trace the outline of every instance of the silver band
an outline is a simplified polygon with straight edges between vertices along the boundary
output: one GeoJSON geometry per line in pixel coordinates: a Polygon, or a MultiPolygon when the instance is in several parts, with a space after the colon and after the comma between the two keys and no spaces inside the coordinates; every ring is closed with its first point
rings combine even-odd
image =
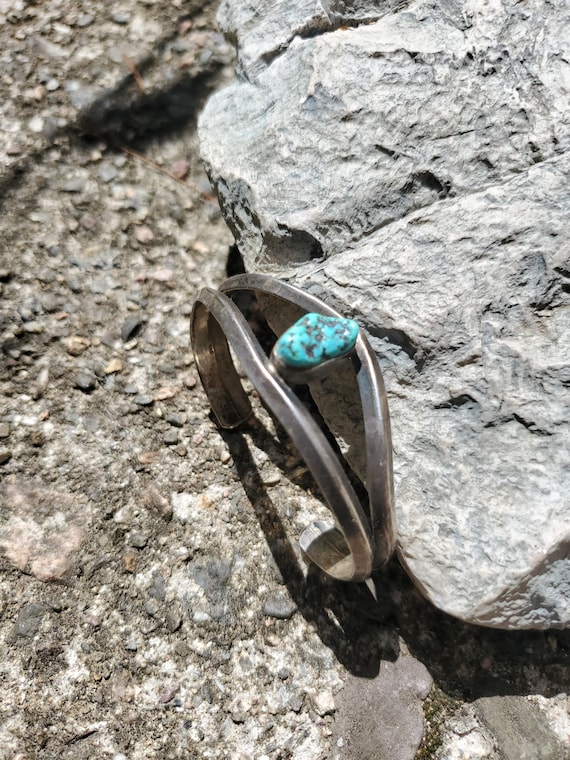
{"type": "MultiPolygon", "coordinates": [[[[218,291],[206,288],[200,292],[191,315],[191,338],[198,371],[218,424],[224,428],[236,428],[250,416],[252,409],[232,361],[229,344],[264,403],[278,419],[293,441],[314,477],[335,519],[335,525],[318,521],[309,526],[300,537],[300,545],[305,554],[328,575],[343,581],[359,581],[367,579],[372,571],[385,563],[394,549],[395,533],[393,509],[392,456],[388,406],[381,373],[376,356],[360,330],[352,354],[341,361],[350,361],[354,369],[362,405],[366,444],[366,483],[369,500],[367,514],[361,505],[337,455],[322,431],[288,383],[311,382],[311,371],[298,373],[293,377],[282,377],[271,358],[265,354],[248,323],[233,299],[241,291],[252,291],[263,312],[266,305],[282,307],[288,318],[290,313],[298,316],[310,312],[337,318],[342,316],[314,296],[276,279],[263,275],[245,274],[230,278],[224,282],[218,291]]],[[[322,376],[324,363],[312,376],[322,376]]],[[[338,360],[331,360],[330,370],[338,360]]]]}

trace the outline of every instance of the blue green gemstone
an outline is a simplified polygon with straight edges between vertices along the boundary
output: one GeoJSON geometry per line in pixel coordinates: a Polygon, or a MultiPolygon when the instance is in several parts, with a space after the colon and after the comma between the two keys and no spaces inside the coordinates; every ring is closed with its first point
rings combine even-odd
{"type": "Polygon", "coordinates": [[[314,313],[308,313],[292,325],[278,340],[274,349],[277,359],[287,366],[300,369],[307,369],[317,366],[327,360],[344,356],[353,349],[358,335],[359,327],[355,320],[336,317],[329,317],[314,313]]]}

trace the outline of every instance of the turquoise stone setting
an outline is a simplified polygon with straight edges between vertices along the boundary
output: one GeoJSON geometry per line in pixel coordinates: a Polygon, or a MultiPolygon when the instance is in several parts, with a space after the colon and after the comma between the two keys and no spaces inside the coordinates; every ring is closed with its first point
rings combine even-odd
{"type": "Polygon", "coordinates": [[[282,334],[275,345],[274,352],[275,356],[279,362],[288,367],[299,369],[309,369],[317,366],[328,360],[345,356],[354,348],[358,335],[359,327],[356,321],[339,317],[329,317],[314,313],[307,313],[282,334]]]}

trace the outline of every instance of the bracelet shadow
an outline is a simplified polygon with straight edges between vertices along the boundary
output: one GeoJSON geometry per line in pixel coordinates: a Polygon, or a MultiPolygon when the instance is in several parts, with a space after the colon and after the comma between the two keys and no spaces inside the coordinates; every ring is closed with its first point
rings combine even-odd
{"type": "MultiPolygon", "coordinates": [[[[387,620],[391,613],[389,605],[377,605],[365,584],[345,584],[328,578],[317,568],[311,565],[305,570],[300,563],[276,506],[271,498],[256,466],[244,435],[235,431],[222,431],[222,435],[229,449],[246,495],[263,532],[275,563],[292,598],[304,618],[315,625],[318,634],[324,644],[331,649],[339,661],[354,675],[371,678],[377,675],[382,660],[395,661],[399,654],[398,634],[391,625],[380,628],[374,623],[375,619],[387,620]]],[[[258,444],[268,438],[274,440],[260,422],[252,418],[248,423],[248,432],[258,444]]],[[[305,475],[301,478],[306,487],[305,475]]]]}
{"type": "MultiPolygon", "coordinates": [[[[373,679],[378,674],[381,660],[395,661],[400,653],[400,636],[414,657],[424,664],[440,688],[449,696],[471,702],[481,697],[538,694],[550,696],[567,691],[570,681],[570,631],[509,631],[486,628],[465,623],[440,611],[424,598],[395,557],[373,576],[379,596],[376,602],[365,584],[350,584],[333,581],[312,566],[306,572],[302,568],[279,514],[258,471],[244,435],[237,431],[223,431],[223,436],[233,457],[234,463],[248,499],[264,533],[270,550],[290,594],[304,618],[314,624],[319,636],[352,675],[373,679]]],[[[256,418],[249,418],[247,432],[256,446],[273,454],[272,462],[290,480],[283,457],[274,455],[279,446],[288,445],[286,433],[276,423],[278,442],[256,418]]],[[[303,474],[301,487],[319,491],[303,474]]]]}

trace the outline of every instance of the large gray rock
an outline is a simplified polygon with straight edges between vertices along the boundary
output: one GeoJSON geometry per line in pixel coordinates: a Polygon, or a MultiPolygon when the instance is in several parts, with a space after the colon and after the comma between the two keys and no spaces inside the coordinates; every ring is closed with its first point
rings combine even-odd
{"type": "MultiPolygon", "coordinates": [[[[275,273],[309,289],[361,323],[371,336],[385,372],[393,425],[399,549],[403,563],[429,598],[443,610],[468,621],[504,628],[564,627],[570,623],[570,550],[568,386],[570,375],[568,298],[570,203],[570,110],[568,69],[570,14],[565,5],[460,2],[399,4],[379,3],[375,22],[372,2],[302,3],[294,19],[288,3],[257,2],[244,13],[239,2],[226,1],[221,18],[238,43],[242,78],[210,101],[199,123],[202,153],[226,216],[250,270],[275,273]]],[[[351,413],[330,418],[350,444],[359,421],[351,413]]],[[[322,411],[338,407],[327,402],[325,386],[322,411]]],[[[354,466],[362,468],[355,445],[354,466]]]]}

